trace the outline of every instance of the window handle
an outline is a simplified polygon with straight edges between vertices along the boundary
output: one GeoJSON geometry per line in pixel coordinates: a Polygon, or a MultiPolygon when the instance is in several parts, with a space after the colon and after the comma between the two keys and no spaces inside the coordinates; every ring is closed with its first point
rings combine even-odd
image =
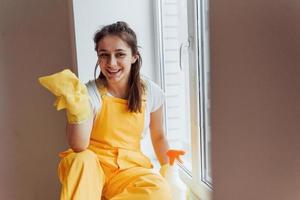
{"type": "Polygon", "coordinates": [[[190,47],[190,40],[189,38],[187,42],[182,42],[180,46],[179,55],[179,62],[180,70],[182,71],[183,70],[182,61],[182,57],[183,51],[185,47],[188,48],[190,47]]]}

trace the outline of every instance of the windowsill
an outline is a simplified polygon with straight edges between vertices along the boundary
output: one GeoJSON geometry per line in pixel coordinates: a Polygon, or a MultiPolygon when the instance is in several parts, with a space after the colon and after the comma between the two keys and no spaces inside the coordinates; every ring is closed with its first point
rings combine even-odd
{"type": "Polygon", "coordinates": [[[210,187],[209,187],[205,184],[201,182],[202,183],[196,183],[192,181],[192,178],[181,169],[179,167],[179,175],[182,181],[186,184],[190,191],[190,200],[211,200],[212,198],[212,191],[210,187]]]}

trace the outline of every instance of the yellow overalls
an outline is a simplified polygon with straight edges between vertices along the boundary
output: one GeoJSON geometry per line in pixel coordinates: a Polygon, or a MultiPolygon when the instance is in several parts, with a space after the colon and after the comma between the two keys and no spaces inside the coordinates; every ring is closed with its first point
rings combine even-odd
{"type": "Polygon", "coordinates": [[[171,196],[169,188],[163,177],[154,172],[153,173],[151,161],[140,151],[140,145],[141,135],[144,127],[145,105],[145,100],[143,100],[142,107],[142,113],[132,113],[128,111],[127,100],[108,96],[105,87],[99,89],[102,101],[101,112],[97,113],[91,135],[90,145],[88,149],[82,152],[76,153],[70,150],[61,153],[62,160],[59,165],[59,177],[62,185],[61,200],[152,200],[170,200],[171,196]]]}

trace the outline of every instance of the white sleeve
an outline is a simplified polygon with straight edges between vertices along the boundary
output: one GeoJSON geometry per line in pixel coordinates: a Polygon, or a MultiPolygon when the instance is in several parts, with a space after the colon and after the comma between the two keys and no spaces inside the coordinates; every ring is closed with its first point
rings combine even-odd
{"type": "Polygon", "coordinates": [[[85,84],[90,97],[90,102],[92,106],[94,114],[95,112],[96,114],[99,110],[101,106],[101,98],[96,85],[95,81],[89,81],[89,82],[85,84]]]}
{"type": "Polygon", "coordinates": [[[148,79],[147,81],[148,83],[148,94],[149,104],[150,112],[154,112],[155,111],[164,103],[165,99],[165,95],[162,89],[157,84],[152,81],[148,79]]]}

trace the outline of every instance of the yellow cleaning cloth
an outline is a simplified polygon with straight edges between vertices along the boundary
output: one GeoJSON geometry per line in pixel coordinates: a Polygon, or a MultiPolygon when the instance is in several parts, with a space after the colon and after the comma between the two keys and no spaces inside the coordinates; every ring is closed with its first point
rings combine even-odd
{"type": "Polygon", "coordinates": [[[79,123],[91,117],[92,117],[92,111],[90,106],[89,97],[86,86],[80,82],[76,75],[69,70],[70,69],[66,69],[62,71],[48,76],[43,76],[38,79],[41,85],[42,85],[57,97],[54,105],[58,111],[59,110],[66,108],[68,121],[70,123],[79,123]]]}

